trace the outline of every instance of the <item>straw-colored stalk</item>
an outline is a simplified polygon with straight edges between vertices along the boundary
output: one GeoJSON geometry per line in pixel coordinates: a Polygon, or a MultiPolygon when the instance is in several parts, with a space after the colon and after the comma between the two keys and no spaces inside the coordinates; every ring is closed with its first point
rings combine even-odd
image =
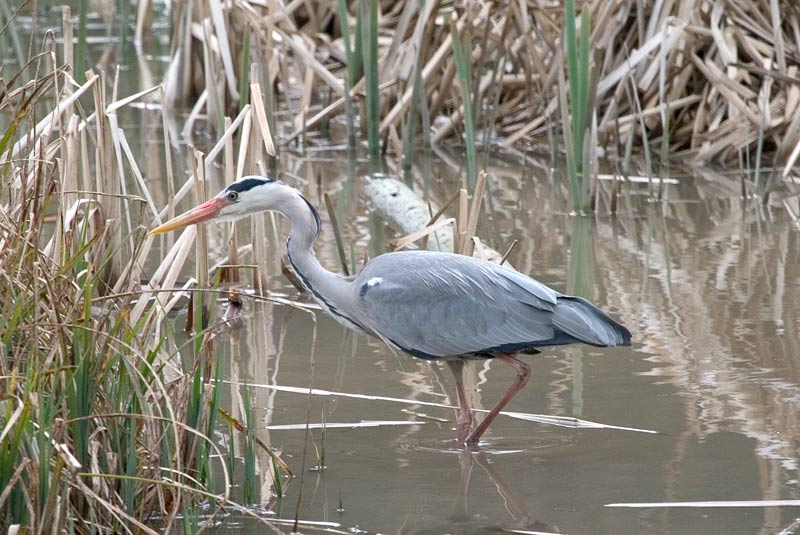
{"type": "MultiPolygon", "coordinates": [[[[221,398],[219,387],[197,389],[217,374],[207,357],[189,373],[174,366],[176,348],[162,336],[165,313],[181,299],[181,290],[173,293],[195,241],[196,228],[183,231],[152,274],[150,288],[141,289],[145,259],[156,241],[142,232],[143,227],[174,212],[174,203],[203,181],[206,168],[225,150],[230,176],[233,134],[251,114],[247,105],[235,120],[226,122],[223,137],[198,164],[193,177],[161,209],[133,154],[127,133],[117,121],[117,113],[138,100],[152,97],[157,86],[126,97],[119,96],[115,77],[109,97],[100,75],[89,72],[85,83],[74,87],[68,68],[40,62],[40,79],[26,85],[14,73],[0,102],[0,109],[14,108],[13,120],[0,142],[4,170],[0,195],[0,291],[5,298],[0,305],[0,376],[10,379],[0,384],[0,531],[60,532],[135,531],[152,534],[173,532],[175,517],[196,502],[227,504],[229,483],[224,465],[216,481],[210,479],[209,458],[223,455],[210,439],[221,398]],[[83,103],[82,116],[73,113],[77,99],[92,91],[93,98],[83,103]],[[163,519],[159,531],[144,523],[155,515],[163,519]],[[51,88],[56,99],[43,98],[51,88]]],[[[163,118],[166,174],[173,181],[170,138],[163,118]]],[[[212,338],[200,331],[198,355],[208,355],[212,338]]],[[[207,277],[203,247],[196,261],[200,285],[207,277]]],[[[63,57],[70,63],[70,46],[66,42],[63,57]]],[[[65,11],[64,28],[68,35],[70,25],[65,11]]],[[[191,278],[182,287],[197,287],[191,278]]]]}

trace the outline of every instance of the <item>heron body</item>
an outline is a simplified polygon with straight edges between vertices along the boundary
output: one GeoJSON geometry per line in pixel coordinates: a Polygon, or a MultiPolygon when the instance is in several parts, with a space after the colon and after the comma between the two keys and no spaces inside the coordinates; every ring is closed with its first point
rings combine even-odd
{"type": "MultiPolygon", "coordinates": [[[[496,351],[512,352],[525,349],[581,342],[598,346],[623,345],[626,336],[607,315],[581,298],[565,296],[532,279],[503,266],[465,256],[425,251],[405,251],[381,255],[368,262],[357,276],[347,280],[348,293],[342,302],[353,306],[344,306],[333,300],[326,305],[330,313],[344,324],[382,339],[391,345],[420,358],[430,359],[470,355],[489,357],[496,351]]],[[[294,267],[302,279],[302,270],[294,267]]],[[[324,296],[314,295],[324,302],[324,296]]]]}
{"type": "Polygon", "coordinates": [[[474,446],[494,418],[527,381],[530,368],[511,353],[529,349],[575,343],[604,347],[630,345],[630,332],[598,308],[580,297],[566,296],[527,276],[506,267],[462,255],[423,251],[404,251],[385,254],[372,259],[354,277],[345,277],[324,269],[314,255],[312,244],[320,232],[320,219],[315,209],[297,190],[283,183],[260,177],[245,177],[227,187],[209,201],[154,229],[152,235],[210,219],[233,220],[258,211],[275,210],[290,218],[291,228],[287,242],[288,258],[301,283],[326,312],[348,328],[377,337],[393,347],[423,359],[446,359],[456,378],[460,408],[457,430],[459,442],[474,446]],[[517,370],[517,379],[479,426],[470,433],[471,413],[461,378],[464,358],[498,358],[517,370]]]}

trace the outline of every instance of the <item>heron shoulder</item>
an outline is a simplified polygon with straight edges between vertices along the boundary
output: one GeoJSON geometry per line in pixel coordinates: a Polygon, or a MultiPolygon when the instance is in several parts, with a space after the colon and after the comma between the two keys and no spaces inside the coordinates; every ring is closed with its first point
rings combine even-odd
{"type": "Polygon", "coordinates": [[[409,298],[416,299],[439,299],[446,297],[466,296],[472,299],[484,299],[491,301],[511,299],[551,312],[561,294],[547,286],[525,275],[506,267],[482,260],[461,255],[426,251],[404,251],[384,254],[369,261],[354,279],[359,295],[363,297],[374,289],[379,289],[384,296],[390,293],[399,299],[409,298]]]}

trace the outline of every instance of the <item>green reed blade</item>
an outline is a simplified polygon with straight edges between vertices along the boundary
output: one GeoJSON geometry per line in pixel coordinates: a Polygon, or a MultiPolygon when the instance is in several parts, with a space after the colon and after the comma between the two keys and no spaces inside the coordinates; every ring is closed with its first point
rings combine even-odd
{"type": "Polygon", "coordinates": [[[341,234],[333,202],[329,194],[326,191],[323,196],[328,213],[331,225],[333,229],[335,239],[338,253],[342,269],[346,276],[350,275],[347,259],[345,252],[344,243],[341,234]]]}
{"type": "Polygon", "coordinates": [[[347,84],[351,87],[357,83],[360,65],[360,58],[356,58],[355,45],[352,41],[349,25],[349,12],[346,0],[337,0],[339,27],[341,34],[346,57],[348,75],[347,84]]]}
{"type": "Polygon", "coordinates": [[[380,102],[378,75],[378,0],[360,0],[360,14],[362,30],[362,40],[364,44],[363,63],[366,82],[365,88],[366,98],[366,103],[368,150],[370,158],[376,160],[380,154],[380,136],[379,132],[380,120],[379,110],[380,102]]]}
{"type": "Polygon", "coordinates": [[[244,487],[244,502],[251,504],[256,502],[258,498],[258,481],[256,469],[256,438],[255,433],[256,419],[254,410],[252,405],[249,387],[246,383],[243,387],[242,396],[244,407],[246,429],[245,438],[244,465],[245,474],[244,487]]]}
{"type": "Polygon", "coordinates": [[[462,99],[464,130],[464,137],[467,160],[467,182],[469,191],[474,191],[477,180],[477,160],[471,89],[471,69],[470,62],[467,56],[469,37],[466,31],[463,36],[458,30],[456,22],[451,19],[450,24],[450,30],[458,83],[462,99]]]}
{"type": "MultiPolygon", "coordinates": [[[[579,87],[578,46],[575,28],[576,13],[575,10],[575,0],[565,0],[565,31],[566,37],[567,63],[570,101],[573,107],[579,93],[579,87]]],[[[576,131],[578,110],[571,109],[571,121],[573,133],[577,141],[577,133],[576,131]]]]}
{"type": "Polygon", "coordinates": [[[586,195],[591,150],[586,141],[586,133],[592,113],[593,99],[593,91],[591,87],[591,62],[590,35],[591,25],[589,7],[585,5],[580,17],[580,37],[576,33],[575,0],[565,0],[565,33],[569,96],[569,101],[561,99],[562,106],[568,104],[570,135],[566,131],[568,126],[565,112],[562,108],[562,117],[564,117],[565,143],[570,184],[572,190],[573,208],[574,212],[584,212],[591,209],[590,201],[586,195]]]}

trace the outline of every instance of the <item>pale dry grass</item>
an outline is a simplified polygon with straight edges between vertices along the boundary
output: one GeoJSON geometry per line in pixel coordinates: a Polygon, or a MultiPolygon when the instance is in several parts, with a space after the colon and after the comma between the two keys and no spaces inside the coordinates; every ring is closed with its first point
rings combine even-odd
{"type": "MultiPolygon", "coordinates": [[[[123,98],[117,95],[118,80],[89,70],[82,84],[75,80],[71,40],[58,47],[49,32],[40,51],[18,72],[4,71],[9,77],[0,96],[0,113],[6,127],[0,142],[0,407],[0,531],[7,533],[160,533],[182,529],[176,519],[183,514],[183,522],[197,521],[200,503],[209,504],[212,512],[232,503],[226,464],[211,465],[211,457],[225,458],[211,437],[216,427],[220,382],[214,380],[214,333],[195,324],[192,357],[182,362],[175,340],[166,336],[175,329],[167,314],[184,293],[175,290],[194,241],[194,228],[177,239],[147,285],[145,263],[155,240],[145,234],[152,222],[175,210],[173,198],[162,210],[156,205],[116,113],[139,100],[160,105],[158,85],[123,98]],[[26,81],[25,70],[38,76],[26,81]]],[[[199,168],[182,189],[184,195],[203,180],[204,165],[226,147],[232,152],[228,133],[205,159],[198,153],[199,168]]],[[[198,247],[198,275],[181,286],[204,293],[206,250],[198,247]]],[[[233,132],[250,113],[249,105],[230,127],[233,132]]],[[[72,34],[69,12],[64,15],[64,35],[72,34]]],[[[164,119],[165,162],[171,148],[164,119]]],[[[275,456],[274,465],[286,468],[275,456]]],[[[230,421],[230,432],[240,432],[230,421]]],[[[172,180],[170,162],[166,174],[172,180]]]]}
{"type": "MultiPolygon", "coordinates": [[[[596,0],[580,3],[578,10],[590,10],[596,144],[608,154],[615,155],[631,136],[639,148],[645,140],[673,161],[736,163],[743,151],[755,152],[760,143],[774,166],[791,166],[800,153],[800,7],[794,2],[771,0],[665,2],[626,0],[611,2],[596,0]]],[[[380,2],[379,47],[380,134],[390,152],[402,153],[403,124],[423,113],[433,143],[463,136],[464,101],[469,102],[477,136],[496,146],[525,148],[548,147],[548,129],[560,130],[559,72],[565,70],[563,40],[564,14],[561,2],[537,1],[442,3],[428,0],[420,10],[416,2],[380,2]],[[470,49],[472,91],[465,100],[457,82],[451,20],[470,49]],[[420,80],[423,99],[413,99],[415,78],[420,80]]],[[[176,66],[166,84],[188,104],[204,92],[208,106],[241,107],[235,89],[243,74],[243,49],[258,66],[259,82],[300,124],[275,136],[279,143],[314,142],[306,135],[331,118],[361,109],[360,118],[350,117],[366,133],[364,121],[365,82],[361,64],[349,64],[359,57],[360,2],[346,2],[348,21],[342,21],[336,3],[234,1],[227,3],[212,1],[174,3],[176,66]],[[342,26],[348,29],[349,50],[341,36],[342,26]]]]}

